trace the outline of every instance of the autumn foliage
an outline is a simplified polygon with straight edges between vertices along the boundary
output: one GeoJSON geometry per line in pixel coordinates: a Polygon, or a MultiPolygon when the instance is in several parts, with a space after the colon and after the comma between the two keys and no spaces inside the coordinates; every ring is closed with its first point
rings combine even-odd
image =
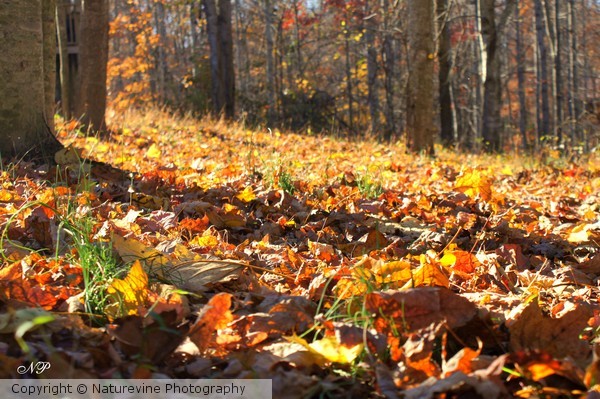
{"type": "Polygon", "coordinates": [[[311,397],[324,393],[333,397],[396,395],[412,398],[438,397],[436,392],[459,398],[466,391],[484,397],[583,396],[597,384],[598,365],[593,355],[600,325],[597,282],[600,271],[600,162],[596,156],[571,161],[549,151],[534,158],[456,155],[442,150],[435,159],[407,155],[401,145],[387,146],[373,142],[259,130],[149,111],[145,115],[127,114],[111,121],[114,136],[103,140],[79,134],[76,123],[59,124],[59,137],[71,147],[56,157],[60,164],[51,171],[21,162],[5,168],[0,177],[2,267],[0,271],[0,377],[15,376],[15,367],[32,356],[63,364],[62,371],[49,377],[150,377],[154,374],[185,378],[273,378],[274,397],[311,397]],[[108,249],[117,266],[94,291],[102,300],[89,307],[92,276],[110,272],[104,263],[84,263],[85,247],[75,245],[77,237],[87,237],[90,246],[108,249]],[[16,331],[27,321],[36,325],[21,336],[16,331]],[[92,165],[79,156],[97,159],[92,165]]]}

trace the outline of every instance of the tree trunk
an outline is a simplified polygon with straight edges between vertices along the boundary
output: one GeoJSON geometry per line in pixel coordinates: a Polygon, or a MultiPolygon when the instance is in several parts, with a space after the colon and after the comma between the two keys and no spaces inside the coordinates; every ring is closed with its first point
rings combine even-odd
{"type": "Polygon", "coordinates": [[[70,71],[70,67],[68,51],[68,40],[66,27],[67,11],[68,4],[63,0],[59,0],[56,6],[56,16],[55,14],[56,32],[60,67],[59,74],[61,98],[61,111],[64,118],[69,120],[71,117],[71,92],[70,71]]]}
{"type": "Polygon", "coordinates": [[[210,51],[211,79],[213,110],[214,114],[219,116],[222,112],[227,119],[232,119],[234,116],[235,105],[234,101],[235,91],[235,83],[233,62],[232,17],[230,0],[218,0],[218,6],[214,0],[204,0],[204,7],[207,19],[207,28],[210,51]]]}
{"type": "Polygon", "coordinates": [[[563,35],[560,23],[560,0],[555,0],[555,15],[554,19],[555,35],[555,60],[554,58],[556,76],[555,80],[556,88],[556,116],[557,120],[556,129],[557,141],[562,144],[563,138],[564,106],[564,98],[562,76],[562,60],[561,51],[563,39],[563,35]]]}
{"type": "Polygon", "coordinates": [[[579,71],[577,59],[578,49],[577,26],[575,0],[568,0],[567,4],[569,8],[568,13],[569,26],[568,28],[570,37],[569,50],[569,67],[570,71],[569,100],[570,119],[571,119],[573,139],[575,141],[582,141],[583,139],[579,125],[579,120],[581,113],[581,102],[579,96],[579,71]]]}
{"type": "Polygon", "coordinates": [[[352,76],[351,71],[350,50],[350,46],[349,31],[344,27],[345,52],[346,82],[346,86],[348,105],[348,124],[350,131],[353,131],[353,123],[354,119],[353,104],[354,100],[353,99],[352,76]]]}
{"type": "MultiPolygon", "coordinates": [[[[378,135],[379,129],[379,91],[378,76],[377,53],[375,45],[376,18],[372,16],[366,21],[365,34],[365,39],[367,47],[367,63],[368,97],[369,110],[371,123],[371,132],[378,135]]],[[[367,0],[365,5],[366,9],[365,15],[370,16],[372,12],[369,6],[369,2],[367,0]]]]}
{"type": "Polygon", "coordinates": [[[516,51],[518,91],[519,105],[519,126],[522,142],[522,146],[524,150],[528,150],[527,131],[527,112],[525,88],[526,61],[524,45],[520,12],[520,6],[519,1],[515,9],[516,27],[516,51]]]}
{"type": "Polygon", "coordinates": [[[43,0],[18,0],[4,3],[0,8],[0,51],[2,57],[0,64],[0,143],[0,156],[5,160],[15,157],[52,159],[53,155],[61,146],[53,135],[52,127],[55,74],[55,44],[56,33],[54,25],[55,5],[53,1],[43,0]]]}
{"type": "Polygon", "coordinates": [[[77,103],[77,116],[81,117],[82,124],[93,130],[102,130],[106,129],[105,118],[107,89],[106,88],[108,52],[108,0],[83,0],[82,5],[80,55],[80,72],[79,97],[77,103]]]}
{"type": "Polygon", "coordinates": [[[452,93],[451,76],[452,66],[450,33],[448,13],[448,0],[437,0],[437,14],[439,29],[438,57],[439,63],[438,75],[439,83],[440,124],[441,128],[441,138],[443,146],[450,147],[455,143],[456,139],[454,125],[455,116],[452,106],[452,93]]]}
{"type": "Polygon", "coordinates": [[[390,21],[390,15],[391,11],[388,0],[382,0],[383,28],[383,40],[382,47],[384,71],[385,71],[385,81],[384,79],[386,104],[385,110],[386,128],[384,136],[385,140],[390,140],[393,132],[395,131],[394,102],[393,90],[394,80],[395,61],[393,45],[393,39],[391,31],[392,27],[390,21]]]}
{"type": "Polygon", "coordinates": [[[545,32],[548,38],[548,47],[550,55],[550,84],[551,93],[552,104],[551,102],[552,111],[550,115],[551,121],[551,127],[553,134],[557,139],[559,135],[558,124],[557,87],[557,80],[556,57],[557,50],[556,45],[555,25],[551,18],[553,14],[551,11],[551,7],[548,0],[541,0],[542,12],[545,30],[545,32]]]}
{"type": "Polygon", "coordinates": [[[551,130],[550,121],[550,116],[549,95],[548,88],[549,84],[548,79],[548,68],[547,64],[548,54],[548,50],[544,38],[544,17],[542,0],[535,0],[535,11],[536,33],[537,42],[539,53],[538,66],[539,64],[537,84],[540,92],[541,122],[541,126],[538,126],[538,135],[542,138],[550,134],[551,130]]]}
{"type": "Polygon", "coordinates": [[[154,0],[154,13],[155,27],[158,34],[159,40],[156,50],[156,63],[155,68],[157,76],[157,95],[163,100],[169,100],[168,85],[169,87],[169,75],[167,61],[166,49],[168,45],[167,40],[165,10],[165,5],[162,0],[154,0]]]}
{"type": "Polygon", "coordinates": [[[273,42],[273,7],[270,0],[265,0],[264,10],[265,20],[265,30],[266,52],[266,78],[267,100],[268,109],[267,110],[267,120],[270,126],[273,124],[275,115],[275,84],[274,65],[273,42]]]}
{"type": "Polygon", "coordinates": [[[430,155],[434,154],[434,138],[436,130],[433,117],[434,111],[433,103],[434,95],[434,37],[435,33],[434,16],[434,0],[408,1],[409,37],[409,76],[407,102],[407,116],[408,148],[415,153],[424,151],[430,155]]]}
{"type": "Polygon", "coordinates": [[[487,73],[484,85],[484,102],[482,128],[482,134],[484,142],[484,150],[491,152],[496,152],[501,150],[501,106],[502,100],[500,51],[498,51],[499,39],[508,20],[509,16],[513,14],[513,10],[517,0],[508,0],[507,3],[498,23],[496,23],[494,0],[482,0],[482,31],[486,45],[487,65],[487,73]]]}

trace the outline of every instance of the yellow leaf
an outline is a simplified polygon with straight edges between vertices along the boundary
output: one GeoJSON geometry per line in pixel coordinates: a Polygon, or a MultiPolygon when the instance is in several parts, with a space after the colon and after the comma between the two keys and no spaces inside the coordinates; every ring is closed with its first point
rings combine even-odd
{"type": "Polygon", "coordinates": [[[235,197],[246,203],[253,201],[253,200],[257,198],[251,186],[248,186],[235,197]]]}
{"type": "MultiPolygon", "coordinates": [[[[449,286],[449,279],[440,268],[436,265],[428,263],[422,259],[421,265],[412,272],[412,278],[401,289],[407,289],[422,286],[440,286],[448,288],[449,286]]],[[[423,254],[422,258],[424,258],[423,254]]]]}
{"type": "Polygon", "coordinates": [[[157,159],[161,157],[162,154],[160,149],[154,142],[148,149],[146,153],[146,156],[149,158],[157,159]]]}
{"type": "Polygon", "coordinates": [[[567,240],[573,243],[580,243],[589,241],[589,237],[590,225],[588,224],[584,224],[575,227],[572,229],[567,240]]]}
{"type": "Polygon", "coordinates": [[[197,236],[193,238],[189,241],[189,245],[191,246],[195,246],[207,248],[212,248],[219,244],[218,238],[212,235],[205,235],[203,236],[197,236]]]}
{"type": "Polygon", "coordinates": [[[455,186],[456,189],[464,193],[470,197],[480,196],[483,200],[488,201],[492,198],[492,180],[482,172],[478,170],[471,170],[466,172],[461,176],[456,179],[455,186]]]}
{"type": "Polygon", "coordinates": [[[131,269],[125,279],[115,279],[107,289],[109,305],[105,308],[105,312],[110,319],[114,319],[118,317],[137,314],[139,310],[145,308],[148,297],[148,293],[147,289],[148,283],[148,277],[139,261],[135,261],[131,269]]]}
{"type": "Polygon", "coordinates": [[[360,343],[351,347],[343,345],[333,336],[324,338],[310,343],[310,344],[305,340],[295,335],[290,337],[286,337],[287,340],[301,345],[314,355],[322,357],[330,362],[345,364],[352,363],[364,348],[364,344],[360,343]]]}

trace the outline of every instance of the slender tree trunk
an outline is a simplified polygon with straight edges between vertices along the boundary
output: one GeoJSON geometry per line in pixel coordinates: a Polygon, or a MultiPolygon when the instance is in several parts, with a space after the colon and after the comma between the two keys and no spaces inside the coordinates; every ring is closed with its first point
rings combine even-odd
{"type": "Polygon", "coordinates": [[[105,130],[106,97],[107,93],[106,85],[107,75],[108,47],[108,2],[104,0],[83,0],[82,5],[80,53],[80,72],[79,97],[77,103],[77,116],[81,117],[82,124],[94,130],[105,130]]]}
{"type": "Polygon", "coordinates": [[[538,66],[539,64],[537,84],[540,91],[541,113],[541,128],[538,133],[542,138],[545,137],[551,133],[550,118],[549,92],[548,89],[549,84],[548,77],[548,68],[547,64],[548,54],[548,50],[544,38],[544,21],[542,0],[535,0],[535,12],[536,32],[537,44],[539,52],[538,66]]]}
{"type": "Polygon", "coordinates": [[[439,83],[440,122],[441,130],[441,139],[444,146],[449,147],[455,143],[456,139],[456,133],[454,129],[455,122],[455,118],[452,101],[452,86],[451,82],[452,60],[450,31],[448,13],[448,0],[437,0],[437,14],[439,29],[438,57],[439,63],[438,75],[439,83]]]}
{"type": "Polygon", "coordinates": [[[64,0],[59,0],[56,6],[56,11],[55,20],[57,35],[56,33],[58,49],[60,70],[59,71],[61,99],[61,111],[64,118],[69,120],[71,117],[71,96],[70,67],[68,51],[68,42],[66,26],[67,12],[67,5],[64,0]]]}
{"type": "Polygon", "coordinates": [[[568,0],[568,29],[570,40],[569,47],[569,69],[570,73],[569,86],[569,110],[572,129],[572,138],[574,142],[583,141],[583,139],[579,125],[579,120],[581,113],[581,102],[579,98],[579,72],[577,59],[578,49],[577,27],[576,10],[575,0],[568,0]]]}
{"type": "Polygon", "coordinates": [[[275,115],[275,78],[274,65],[273,42],[273,36],[272,32],[273,26],[273,7],[270,0],[265,0],[264,10],[265,22],[266,59],[266,75],[267,103],[268,107],[267,114],[267,119],[270,126],[273,124],[275,115]]]}
{"type": "MultiPolygon", "coordinates": [[[[367,69],[368,91],[368,100],[371,124],[371,132],[377,134],[379,131],[379,89],[378,74],[377,51],[375,45],[376,17],[371,17],[366,21],[365,34],[365,39],[367,47],[367,69]]],[[[372,13],[369,1],[365,2],[366,11],[365,13],[368,17],[372,13]]]]}
{"type": "Polygon", "coordinates": [[[157,73],[157,94],[163,101],[169,99],[168,91],[169,79],[169,74],[168,70],[166,49],[168,45],[167,39],[165,7],[164,0],[154,0],[154,6],[153,8],[154,12],[155,26],[159,39],[159,43],[156,49],[156,64],[155,68],[157,73]]]}
{"type": "Polygon", "coordinates": [[[393,45],[393,38],[391,32],[392,27],[389,20],[391,11],[388,0],[382,0],[383,28],[383,41],[382,45],[384,72],[385,72],[385,90],[386,106],[385,110],[386,128],[384,136],[386,140],[390,140],[393,133],[396,129],[395,125],[394,108],[394,100],[393,91],[394,79],[395,61],[393,45]]]}
{"type": "Polygon", "coordinates": [[[557,117],[556,131],[558,142],[562,144],[563,138],[564,108],[564,96],[562,76],[562,58],[561,51],[563,39],[563,35],[560,22],[560,0],[555,0],[555,14],[554,18],[555,36],[555,70],[556,76],[555,80],[556,90],[556,119],[557,117]]]}
{"type": "Polygon", "coordinates": [[[522,26],[520,12],[520,1],[517,1],[517,6],[515,9],[516,31],[516,45],[518,93],[519,103],[519,129],[522,140],[522,146],[524,150],[528,150],[527,129],[527,117],[528,115],[527,110],[525,89],[526,81],[525,83],[526,65],[525,66],[526,59],[523,38],[522,26]]]}
{"type": "Polygon", "coordinates": [[[198,22],[199,14],[198,5],[196,0],[191,0],[189,4],[190,10],[190,16],[189,21],[192,43],[192,75],[195,79],[198,75],[198,61],[197,56],[200,50],[200,39],[198,31],[198,22]]]}
{"type": "Polygon", "coordinates": [[[300,26],[299,15],[298,0],[293,0],[294,20],[294,28],[295,44],[294,48],[297,67],[297,72],[296,76],[300,79],[304,79],[304,65],[301,47],[300,26]]]}
{"type": "Polygon", "coordinates": [[[237,61],[235,64],[237,70],[236,73],[238,85],[239,89],[245,94],[248,89],[248,76],[246,73],[248,61],[247,57],[247,52],[246,29],[243,25],[242,9],[241,0],[235,0],[236,42],[236,57],[237,61]]]}
{"type": "Polygon", "coordinates": [[[353,131],[353,123],[354,119],[353,104],[354,100],[353,100],[352,77],[351,69],[350,52],[350,45],[349,32],[346,30],[344,35],[345,39],[345,44],[346,76],[346,86],[348,101],[348,125],[350,130],[353,131]]]}
{"type": "Polygon", "coordinates": [[[434,97],[434,38],[435,34],[434,13],[434,0],[423,0],[408,2],[409,34],[410,47],[409,52],[409,76],[407,102],[407,115],[408,147],[411,151],[418,152],[424,151],[433,156],[434,150],[433,146],[436,130],[433,117],[434,111],[433,101],[434,97]]]}
{"type": "Polygon", "coordinates": [[[477,50],[475,58],[476,62],[478,78],[476,82],[475,101],[473,105],[474,129],[474,135],[471,139],[469,145],[477,148],[479,140],[478,140],[481,134],[484,96],[485,91],[484,86],[487,76],[487,51],[483,35],[482,18],[482,2],[488,0],[475,0],[475,24],[477,33],[476,38],[477,50]]]}
{"type": "Polygon", "coordinates": [[[548,38],[548,46],[550,57],[550,75],[551,103],[552,111],[550,115],[551,121],[551,127],[553,135],[557,140],[559,137],[558,123],[557,84],[556,53],[557,53],[556,43],[555,26],[552,17],[551,6],[548,0],[541,0],[544,25],[546,34],[548,38]]]}
{"type": "Polygon", "coordinates": [[[54,98],[56,43],[56,32],[54,24],[55,12],[55,1],[27,0],[5,2],[0,8],[0,34],[3,38],[0,42],[0,53],[3,59],[0,63],[0,141],[0,156],[5,160],[16,157],[36,158],[40,156],[46,159],[52,159],[54,153],[62,147],[53,135],[52,126],[54,98]]]}

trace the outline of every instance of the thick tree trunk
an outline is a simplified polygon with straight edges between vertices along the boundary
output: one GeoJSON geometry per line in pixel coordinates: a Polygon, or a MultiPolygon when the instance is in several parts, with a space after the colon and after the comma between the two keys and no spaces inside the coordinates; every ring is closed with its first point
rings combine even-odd
{"type": "Polygon", "coordinates": [[[234,118],[235,104],[234,100],[235,92],[235,84],[233,60],[232,13],[231,2],[228,0],[218,0],[218,4],[213,0],[203,0],[204,7],[207,19],[207,28],[210,51],[211,79],[212,90],[213,112],[217,115],[223,114],[228,119],[234,118]]]}
{"type": "Polygon", "coordinates": [[[59,70],[61,101],[61,105],[60,109],[64,118],[69,119],[71,118],[71,90],[72,84],[70,81],[70,67],[68,51],[68,40],[66,26],[67,11],[66,7],[69,5],[63,0],[59,0],[56,6],[56,12],[55,19],[57,35],[56,36],[58,41],[60,72],[59,70]]]}
{"type": "Polygon", "coordinates": [[[484,85],[484,102],[482,128],[482,134],[484,142],[484,150],[494,152],[501,150],[501,136],[502,126],[500,113],[502,101],[500,52],[498,51],[499,39],[508,20],[509,16],[513,14],[513,10],[517,0],[508,0],[499,22],[496,22],[494,0],[482,0],[482,31],[486,45],[487,65],[487,73],[484,85]]]}
{"type": "Polygon", "coordinates": [[[0,136],[0,155],[3,161],[15,157],[35,158],[40,156],[50,159],[61,146],[52,134],[52,125],[54,97],[55,43],[56,33],[54,25],[55,5],[53,1],[43,0],[21,0],[6,2],[0,7],[0,53],[2,57],[0,64],[0,136]]]}
{"type": "Polygon", "coordinates": [[[434,111],[433,103],[434,95],[434,38],[435,34],[434,13],[434,5],[433,0],[424,0],[420,1],[409,1],[408,6],[409,32],[409,76],[407,102],[407,116],[408,146],[411,151],[416,152],[424,151],[430,155],[434,154],[434,139],[436,131],[433,115],[434,111]]]}
{"type": "Polygon", "coordinates": [[[440,116],[441,136],[442,144],[447,147],[451,146],[456,142],[455,129],[455,117],[452,105],[452,90],[451,79],[452,63],[450,33],[448,13],[448,0],[437,0],[437,14],[439,29],[438,57],[439,63],[438,75],[439,83],[439,94],[440,116]]]}
{"type": "Polygon", "coordinates": [[[93,130],[102,130],[106,129],[105,118],[107,90],[106,86],[108,53],[108,0],[83,0],[82,4],[80,56],[80,75],[79,95],[76,112],[81,119],[82,124],[93,130]]]}

